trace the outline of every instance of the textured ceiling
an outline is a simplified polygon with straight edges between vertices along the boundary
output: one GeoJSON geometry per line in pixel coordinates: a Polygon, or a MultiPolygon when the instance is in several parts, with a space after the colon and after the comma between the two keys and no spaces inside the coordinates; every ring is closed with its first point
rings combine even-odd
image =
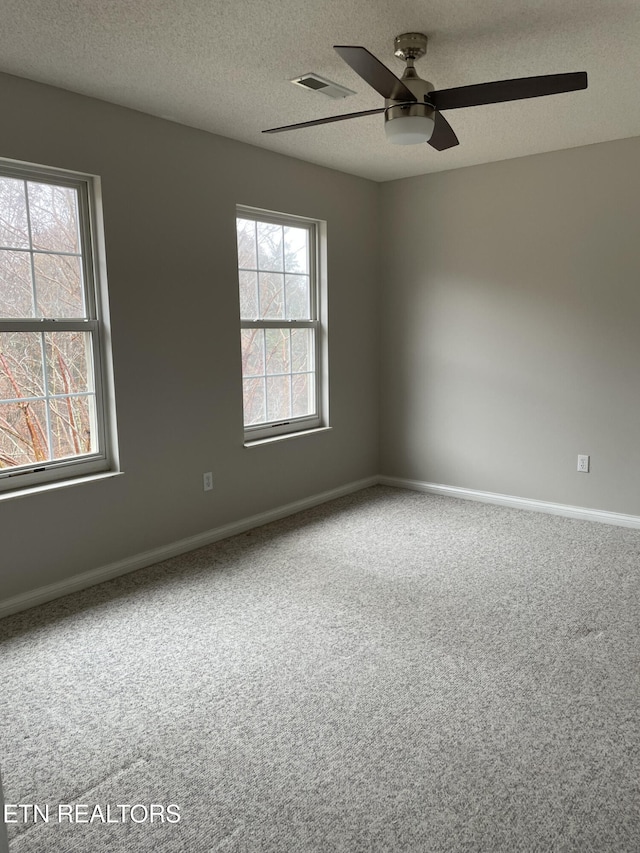
{"type": "Polygon", "coordinates": [[[316,163],[381,181],[626,137],[640,135],[638,76],[640,69],[640,2],[636,0],[339,0],[278,0],[270,4],[260,0],[3,0],[0,34],[0,67],[2,71],[76,91],[316,163]],[[275,135],[262,135],[261,129],[382,106],[382,100],[332,50],[334,44],[364,45],[399,75],[405,66],[393,56],[393,37],[408,30],[429,35],[428,55],[417,63],[418,72],[438,89],[515,77],[585,70],[589,76],[589,90],[532,100],[452,111],[447,114],[461,142],[458,148],[439,153],[427,146],[394,146],[386,142],[380,115],[275,135]],[[288,80],[311,70],[357,92],[339,101],[292,85],[288,80]]]}

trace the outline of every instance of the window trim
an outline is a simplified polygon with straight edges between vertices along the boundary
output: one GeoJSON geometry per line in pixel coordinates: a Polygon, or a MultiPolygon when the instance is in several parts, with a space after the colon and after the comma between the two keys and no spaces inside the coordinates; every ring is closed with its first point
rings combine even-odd
{"type": "Polygon", "coordinates": [[[73,457],[27,464],[8,469],[0,469],[0,498],[9,497],[26,489],[33,491],[35,487],[66,483],[85,476],[94,478],[96,474],[115,474],[120,472],[117,445],[113,371],[110,345],[110,329],[101,197],[101,185],[99,176],[0,158],[0,176],[73,188],[77,193],[80,252],[83,274],[86,318],[32,319],[0,318],[0,331],[82,331],[91,333],[92,365],[88,366],[92,373],[95,401],[96,451],[73,457]]]}
{"type": "MultiPolygon", "coordinates": [[[[279,225],[305,228],[309,235],[309,261],[311,320],[263,319],[240,319],[240,329],[262,328],[266,329],[273,328],[279,329],[314,328],[314,362],[316,410],[313,415],[253,425],[245,425],[243,413],[244,445],[258,444],[270,438],[284,438],[328,427],[328,386],[326,266],[326,223],[312,218],[277,212],[241,205],[236,205],[236,220],[245,219],[279,225]]],[[[237,263],[237,272],[241,269],[237,263]]]]}

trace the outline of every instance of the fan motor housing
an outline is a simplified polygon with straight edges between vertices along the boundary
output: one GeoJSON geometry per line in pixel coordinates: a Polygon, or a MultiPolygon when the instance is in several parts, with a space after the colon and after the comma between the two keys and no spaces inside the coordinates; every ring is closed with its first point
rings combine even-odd
{"type": "Polygon", "coordinates": [[[411,122],[398,122],[391,133],[391,127],[388,123],[396,120],[417,117],[429,120],[432,129],[435,121],[435,108],[428,102],[430,92],[435,91],[433,84],[419,77],[414,65],[415,60],[426,54],[427,38],[421,33],[407,33],[397,37],[394,44],[396,56],[403,59],[407,64],[401,79],[403,84],[414,95],[415,101],[410,101],[399,99],[385,99],[385,129],[390,140],[399,144],[411,144],[422,139],[419,128],[423,128],[422,132],[428,133],[429,123],[411,122]],[[412,133],[407,131],[407,127],[416,127],[416,139],[412,139],[412,133]]]}
{"type": "Polygon", "coordinates": [[[410,102],[399,100],[385,99],[385,122],[397,118],[411,116],[422,116],[433,118],[435,110],[430,104],[425,103],[425,99],[435,88],[431,82],[418,78],[417,73],[413,67],[407,67],[401,79],[417,100],[410,102]]]}

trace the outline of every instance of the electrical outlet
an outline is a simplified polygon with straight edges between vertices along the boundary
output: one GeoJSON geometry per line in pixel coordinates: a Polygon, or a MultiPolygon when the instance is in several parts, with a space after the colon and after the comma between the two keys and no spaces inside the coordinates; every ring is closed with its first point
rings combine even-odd
{"type": "Polygon", "coordinates": [[[212,472],[207,472],[203,474],[203,487],[204,491],[208,491],[213,489],[213,481],[212,472]]]}
{"type": "Polygon", "coordinates": [[[577,470],[579,472],[588,473],[589,471],[590,459],[589,455],[578,455],[578,459],[577,470]]]}

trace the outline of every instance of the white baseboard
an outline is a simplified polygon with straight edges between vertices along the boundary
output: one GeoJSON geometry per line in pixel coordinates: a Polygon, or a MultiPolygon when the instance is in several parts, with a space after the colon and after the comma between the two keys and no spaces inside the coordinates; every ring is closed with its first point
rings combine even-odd
{"type": "Polygon", "coordinates": [[[0,618],[13,614],[98,584],[128,573],[163,561],[332,500],[377,484],[516,508],[620,526],[640,529],[640,517],[513,496],[386,476],[374,476],[341,486],[211,530],[124,559],[27,592],[0,602],[0,618]]]}
{"type": "Polygon", "coordinates": [[[607,511],[561,504],[475,490],[386,476],[379,476],[378,484],[469,500],[558,515],[572,518],[640,529],[640,517],[607,511]]]}
{"type": "Polygon", "coordinates": [[[0,602],[0,618],[64,596],[128,573],[188,552],[307,509],[377,484],[379,479],[375,476],[338,487],[214,529],[121,560],[30,591],[0,602]]]}

